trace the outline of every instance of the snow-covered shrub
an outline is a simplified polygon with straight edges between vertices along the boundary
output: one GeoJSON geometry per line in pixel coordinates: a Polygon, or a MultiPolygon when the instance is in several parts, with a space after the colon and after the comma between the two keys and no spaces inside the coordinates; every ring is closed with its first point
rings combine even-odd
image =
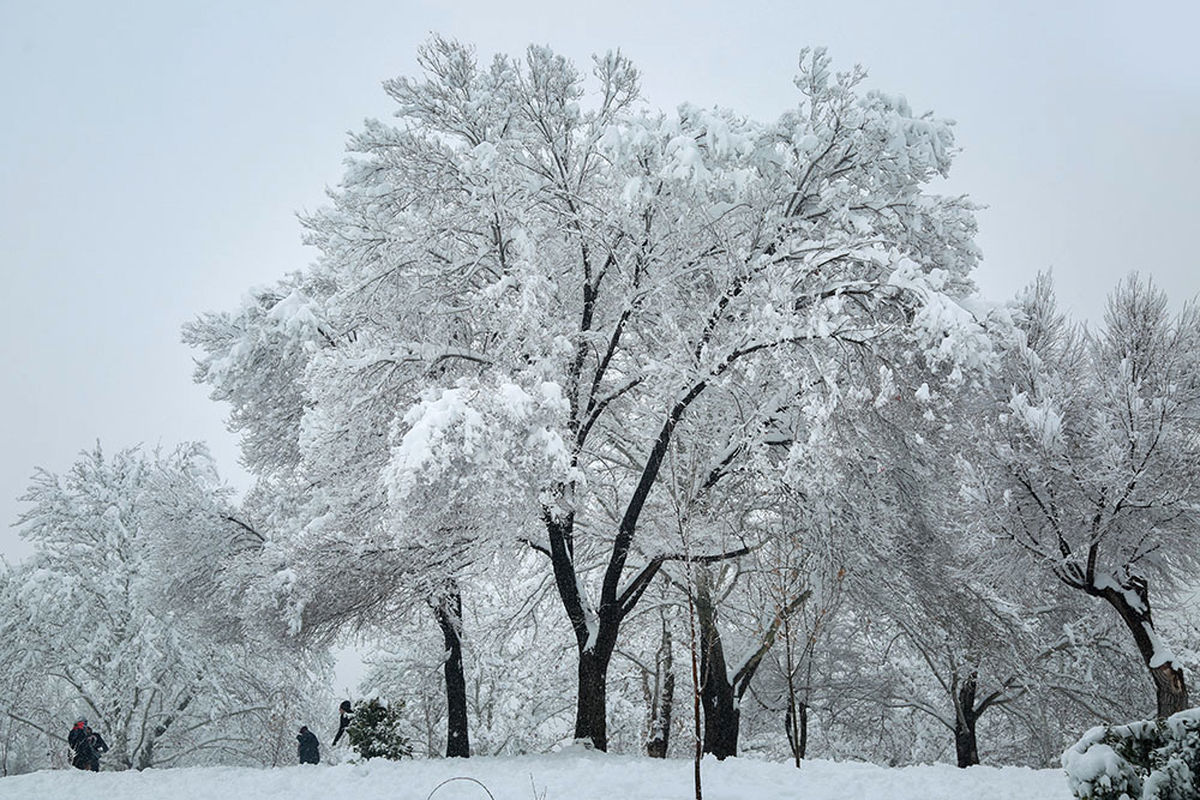
{"type": "Polygon", "coordinates": [[[355,702],[353,709],[353,717],[346,731],[350,745],[364,760],[379,757],[394,760],[412,756],[412,751],[408,738],[401,732],[403,704],[387,705],[378,698],[355,702]]]}
{"type": "Polygon", "coordinates": [[[1165,720],[1141,721],[1119,726],[1102,726],[1091,729],[1061,757],[1074,796],[1080,800],[1189,800],[1200,795],[1200,707],[1173,714],[1165,720]]]}

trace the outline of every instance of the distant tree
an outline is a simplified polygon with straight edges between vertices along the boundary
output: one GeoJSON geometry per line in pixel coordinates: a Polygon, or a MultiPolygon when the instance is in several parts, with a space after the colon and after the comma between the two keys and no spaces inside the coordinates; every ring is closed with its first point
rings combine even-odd
{"type": "Polygon", "coordinates": [[[657,610],[659,621],[659,641],[652,661],[641,665],[642,690],[647,709],[645,750],[648,757],[666,759],[669,751],[675,704],[676,671],[674,665],[674,641],[673,624],[678,609],[664,603],[657,610]]]}
{"type": "MultiPolygon", "coordinates": [[[[980,763],[980,722],[986,713],[995,737],[1013,736],[1024,701],[1061,706],[1067,692],[1100,705],[1107,701],[1097,682],[1084,675],[1050,681],[1050,665],[1070,657],[1095,664],[1086,654],[1101,647],[1066,635],[1065,631],[1080,624],[1087,611],[1047,574],[1011,569],[1011,562],[997,557],[994,545],[972,535],[980,520],[978,510],[966,499],[977,465],[989,460],[991,443],[980,421],[988,419],[995,370],[977,370],[959,385],[930,382],[913,392],[910,384],[917,380],[909,368],[901,398],[915,398],[883,404],[873,420],[874,436],[863,436],[878,458],[874,492],[859,495],[876,499],[875,519],[893,529],[886,569],[866,569],[870,581],[851,580],[856,600],[879,623],[890,625],[899,635],[889,643],[899,658],[885,667],[908,673],[892,683],[885,702],[892,709],[912,709],[928,715],[953,736],[955,762],[962,768],[980,763]]],[[[987,320],[995,342],[1013,333],[1009,314],[1002,310],[987,320]]],[[[1003,753],[1006,743],[993,740],[987,750],[1003,753]]],[[[996,357],[1002,348],[997,344],[986,353],[996,357]]]]}
{"type": "MultiPolygon", "coordinates": [[[[565,622],[554,615],[556,601],[533,553],[518,549],[485,566],[478,563],[464,583],[462,616],[464,679],[473,755],[509,755],[547,751],[569,732],[573,702],[560,677],[570,672],[573,655],[564,636],[565,622]]],[[[432,756],[445,753],[447,731],[444,674],[445,651],[426,610],[417,606],[406,619],[396,618],[388,635],[380,638],[376,653],[370,657],[364,684],[388,697],[404,697],[404,724],[411,733],[415,752],[432,756]]]]}
{"type": "Polygon", "coordinates": [[[893,508],[896,548],[887,570],[873,572],[872,587],[859,586],[858,598],[879,622],[889,623],[905,643],[911,662],[928,670],[937,687],[932,692],[906,691],[887,700],[889,707],[909,707],[929,715],[953,735],[956,764],[961,768],[979,764],[978,723],[985,713],[1014,701],[1026,691],[1039,643],[1036,614],[1017,589],[1031,587],[1028,578],[1013,583],[995,572],[987,555],[978,558],[965,531],[969,522],[958,496],[961,464],[974,440],[968,410],[976,407],[979,393],[965,386],[961,390],[925,400],[942,425],[917,428],[913,406],[892,405],[886,449],[881,453],[879,482],[886,486],[885,508],[893,508]]]}
{"type": "MultiPolygon", "coordinates": [[[[766,653],[753,695],[769,713],[769,731],[777,737],[781,720],[790,755],[797,768],[807,756],[809,744],[809,714],[821,689],[815,685],[820,679],[817,665],[832,628],[840,623],[839,614],[846,597],[848,568],[854,560],[856,535],[848,528],[854,521],[838,513],[837,506],[818,496],[813,486],[798,481],[779,492],[776,508],[788,510],[777,522],[784,527],[771,539],[769,545],[754,554],[743,607],[780,610],[795,606],[786,614],[780,614],[775,646],[766,653]]],[[[745,715],[750,704],[739,703],[739,710],[745,715]]],[[[821,478],[839,482],[842,478],[826,475],[821,478]]]]}
{"type": "MultiPolygon", "coordinates": [[[[83,454],[65,477],[39,471],[24,500],[32,505],[20,518],[21,534],[35,547],[32,556],[7,576],[0,633],[6,679],[18,682],[37,675],[35,686],[45,695],[27,708],[23,723],[42,732],[66,731],[75,717],[83,713],[108,741],[112,751],[105,760],[119,768],[138,768],[201,761],[206,754],[233,753],[252,759],[253,739],[238,740],[239,720],[268,707],[279,681],[265,687],[260,680],[270,674],[281,680],[288,670],[275,670],[260,643],[230,635],[215,640],[196,624],[183,599],[167,603],[164,583],[170,579],[157,560],[159,537],[176,536],[182,546],[230,533],[229,490],[219,482],[207,453],[200,445],[185,445],[170,453],[147,456],[134,448],[107,458],[99,448],[83,454]]],[[[30,700],[18,683],[7,686],[4,697],[30,700]]]]}
{"type": "Polygon", "coordinates": [[[774,643],[783,624],[809,596],[809,591],[798,591],[787,599],[787,604],[768,609],[771,617],[751,641],[750,652],[730,664],[725,653],[725,646],[717,621],[718,601],[714,591],[719,587],[711,569],[699,569],[695,591],[695,604],[700,635],[701,669],[701,695],[705,711],[704,751],[721,759],[737,755],[741,702],[765,657],[774,643]]]}

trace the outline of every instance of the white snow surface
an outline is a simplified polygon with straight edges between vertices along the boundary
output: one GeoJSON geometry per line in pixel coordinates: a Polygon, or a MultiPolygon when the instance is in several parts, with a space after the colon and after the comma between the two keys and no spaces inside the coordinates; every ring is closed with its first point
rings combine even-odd
{"type": "MultiPolygon", "coordinates": [[[[186,768],[127,772],[86,773],[67,768],[0,779],[0,797],[4,800],[45,800],[49,798],[83,797],[110,800],[285,800],[486,800],[489,796],[498,800],[687,800],[694,797],[691,760],[613,756],[571,748],[559,753],[520,757],[423,760],[287,767],[271,769],[235,767],[186,768]]],[[[721,762],[706,757],[702,765],[702,787],[705,800],[1053,800],[1072,800],[1063,770],[978,766],[963,770],[944,764],[891,768],[857,762],[805,761],[802,768],[739,757],[721,762]]]]}

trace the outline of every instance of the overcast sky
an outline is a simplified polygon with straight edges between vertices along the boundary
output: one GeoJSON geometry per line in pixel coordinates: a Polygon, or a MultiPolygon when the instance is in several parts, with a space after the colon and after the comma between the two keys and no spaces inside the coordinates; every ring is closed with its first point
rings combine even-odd
{"type": "Polygon", "coordinates": [[[391,116],[380,81],[415,71],[414,49],[433,31],[475,44],[485,57],[539,42],[585,64],[591,54],[618,47],[638,64],[652,105],[721,105],[767,120],[796,101],[792,78],[800,47],[827,44],[837,66],[866,65],[872,86],[907,96],[913,107],[957,119],[961,153],[948,188],[990,206],[980,216],[985,263],[977,278],[985,295],[1008,296],[1042,269],[1053,268],[1064,305],[1084,317],[1098,318],[1105,293],[1128,271],[1141,269],[1179,300],[1200,293],[1200,263],[1193,248],[1200,180],[1200,68],[1195,55],[1200,3],[1059,2],[785,1],[423,2],[76,2],[0,0],[0,530],[0,555],[26,552],[9,526],[23,508],[17,501],[37,465],[60,473],[99,439],[107,449],[206,439],[228,478],[241,485],[235,440],[222,427],[226,412],[191,381],[192,353],[179,343],[179,326],[202,311],[232,308],[249,286],[267,283],[313,258],[300,244],[295,212],[322,204],[324,188],[339,182],[345,133],[366,118],[391,116]]]}

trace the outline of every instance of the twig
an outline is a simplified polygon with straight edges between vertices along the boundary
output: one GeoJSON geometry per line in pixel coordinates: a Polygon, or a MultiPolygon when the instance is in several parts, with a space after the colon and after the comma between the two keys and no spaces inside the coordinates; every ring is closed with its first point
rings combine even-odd
{"type": "Polygon", "coordinates": [[[458,781],[465,781],[474,783],[480,786],[491,800],[496,800],[492,794],[484,784],[475,778],[463,776],[455,776],[447,779],[438,784],[430,793],[427,797],[427,800],[431,800],[433,796],[439,789],[447,784],[458,781]]]}

